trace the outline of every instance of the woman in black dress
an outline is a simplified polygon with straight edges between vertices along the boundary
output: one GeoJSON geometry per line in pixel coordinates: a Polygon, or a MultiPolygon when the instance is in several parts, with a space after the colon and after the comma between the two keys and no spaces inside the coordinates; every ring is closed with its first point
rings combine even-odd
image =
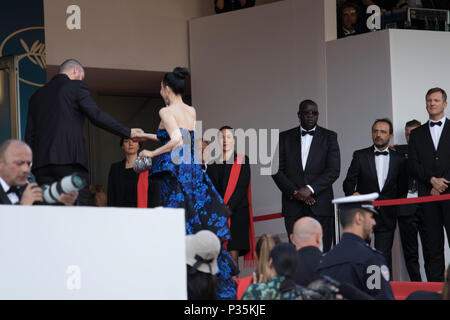
{"type": "Polygon", "coordinates": [[[220,160],[208,165],[207,169],[207,173],[219,194],[224,198],[224,201],[232,213],[230,220],[230,226],[231,238],[228,243],[227,248],[237,266],[239,257],[250,252],[249,229],[250,221],[248,193],[250,182],[250,169],[249,160],[246,155],[240,169],[237,183],[227,203],[226,200],[226,192],[229,184],[233,165],[237,158],[234,148],[235,144],[233,129],[228,126],[220,127],[219,142],[221,143],[223,151],[220,160]]]}
{"type": "Polygon", "coordinates": [[[122,138],[120,144],[121,147],[125,155],[125,159],[119,162],[111,164],[108,181],[108,206],[117,207],[137,207],[137,186],[139,175],[134,171],[133,166],[137,156],[140,144],[130,139],[126,139],[122,138]]]}

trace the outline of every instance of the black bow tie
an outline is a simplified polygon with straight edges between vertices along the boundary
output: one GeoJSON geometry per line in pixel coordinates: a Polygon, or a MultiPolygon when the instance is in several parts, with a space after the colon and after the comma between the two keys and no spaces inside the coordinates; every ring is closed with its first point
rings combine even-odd
{"type": "Polygon", "coordinates": [[[312,136],[314,136],[315,130],[305,131],[307,130],[302,130],[301,133],[302,136],[304,136],[308,134],[312,136]]]}
{"type": "Polygon", "coordinates": [[[430,126],[433,127],[436,125],[440,127],[442,125],[442,121],[434,122],[430,121],[430,126]]]}
{"type": "Polygon", "coordinates": [[[14,186],[10,187],[8,191],[7,190],[6,194],[15,193],[17,195],[19,195],[19,188],[14,186]]]}
{"type": "Polygon", "coordinates": [[[389,153],[386,151],[383,152],[375,151],[375,156],[381,156],[379,155],[387,156],[389,153]]]}

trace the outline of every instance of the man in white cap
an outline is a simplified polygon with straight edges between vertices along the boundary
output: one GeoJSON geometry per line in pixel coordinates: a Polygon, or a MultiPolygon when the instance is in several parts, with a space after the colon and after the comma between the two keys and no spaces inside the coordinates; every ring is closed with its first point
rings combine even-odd
{"type": "Polygon", "coordinates": [[[316,278],[326,275],[340,282],[346,282],[367,293],[376,299],[387,300],[395,299],[389,282],[390,276],[389,269],[386,265],[386,261],[382,253],[370,247],[367,242],[370,240],[370,236],[376,223],[374,218],[374,214],[378,214],[371,203],[378,197],[377,192],[369,195],[352,196],[334,200],[333,203],[339,204],[339,217],[343,230],[343,234],[338,245],[333,248],[329,253],[325,255],[315,272],[316,278]]]}

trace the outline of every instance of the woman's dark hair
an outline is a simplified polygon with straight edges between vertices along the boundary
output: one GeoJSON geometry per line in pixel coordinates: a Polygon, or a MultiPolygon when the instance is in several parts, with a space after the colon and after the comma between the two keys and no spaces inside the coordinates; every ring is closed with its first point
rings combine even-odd
{"type": "Polygon", "coordinates": [[[234,138],[234,130],[231,126],[225,125],[226,126],[222,126],[219,130],[219,137],[220,137],[222,130],[227,130],[231,131],[231,132],[234,138]]]}
{"type": "Polygon", "coordinates": [[[284,292],[292,289],[296,287],[296,283],[292,279],[296,272],[298,263],[298,254],[294,246],[288,243],[279,243],[272,249],[269,256],[272,260],[272,264],[278,276],[283,276],[286,278],[283,282],[280,287],[280,291],[284,292]]]}
{"type": "Polygon", "coordinates": [[[173,71],[174,72],[169,72],[164,75],[163,82],[164,85],[170,87],[175,94],[178,95],[183,95],[185,90],[186,83],[186,79],[189,75],[189,72],[187,68],[180,67],[176,67],[173,71]]]}
{"type": "MultiPolygon", "coordinates": [[[[122,137],[120,141],[120,147],[122,147],[125,140],[125,139],[129,139],[130,138],[126,138],[122,137]]],[[[139,149],[141,149],[143,145],[142,142],[139,142],[139,149]]]]}
{"type": "Polygon", "coordinates": [[[233,128],[227,125],[222,126],[219,130],[220,131],[225,130],[229,130],[233,131],[233,128]]]}
{"type": "Polygon", "coordinates": [[[208,273],[204,273],[196,270],[193,270],[191,266],[187,265],[187,286],[188,300],[217,300],[216,292],[217,288],[217,283],[216,276],[208,273]]]}

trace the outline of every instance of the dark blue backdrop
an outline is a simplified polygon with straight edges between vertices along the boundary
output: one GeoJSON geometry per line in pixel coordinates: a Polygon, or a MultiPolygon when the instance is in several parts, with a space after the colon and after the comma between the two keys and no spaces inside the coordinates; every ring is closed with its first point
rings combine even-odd
{"type": "MultiPolygon", "coordinates": [[[[25,130],[28,102],[33,93],[40,87],[37,86],[45,84],[46,79],[45,64],[45,46],[44,17],[43,0],[15,0],[13,1],[3,1],[1,6],[0,15],[0,56],[15,55],[19,55],[20,59],[19,65],[20,75],[19,89],[20,95],[20,109],[22,136],[23,138],[25,130]]],[[[0,142],[4,139],[10,137],[0,137],[0,142]]]]}

